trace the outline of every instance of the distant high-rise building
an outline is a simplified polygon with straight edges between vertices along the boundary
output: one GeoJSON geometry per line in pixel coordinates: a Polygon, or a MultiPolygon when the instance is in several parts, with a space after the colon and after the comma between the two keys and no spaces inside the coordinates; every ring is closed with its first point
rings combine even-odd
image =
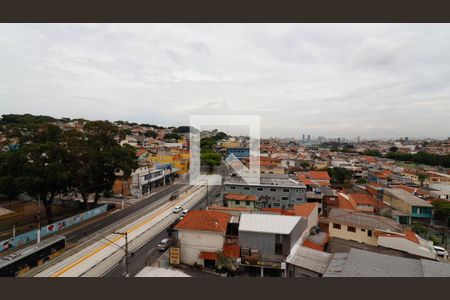
{"type": "Polygon", "coordinates": [[[360,143],[360,136],[357,136],[357,143],[360,143]]]}
{"type": "Polygon", "coordinates": [[[307,136],[307,138],[308,144],[311,140],[311,137],[309,133],[307,136]]]}
{"type": "Polygon", "coordinates": [[[305,143],[305,134],[302,134],[302,142],[305,143]]]}

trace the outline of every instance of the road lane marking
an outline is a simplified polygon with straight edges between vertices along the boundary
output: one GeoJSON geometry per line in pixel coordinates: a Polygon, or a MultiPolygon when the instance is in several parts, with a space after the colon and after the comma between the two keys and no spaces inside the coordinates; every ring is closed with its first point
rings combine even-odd
{"type": "MultiPolygon", "coordinates": [[[[58,277],[69,270],[73,268],[94,255],[107,247],[111,245],[120,239],[124,237],[120,235],[109,242],[104,244],[93,251],[87,254],[82,257],[59,271],[58,271],[54,273],[49,277],[58,277]]],[[[172,205],[161,211],[155,215],[126,231],[127,233],[128,234],[148,223],[154,219],[159,216],[173,206],[174,205],[172,205]]],[[[174,202],[174,204],[178,204],[187,198],[188,196],[193,194],[199,190],[200,189],[198,189],[189,194],[185,195],[181,197],[182,198],[177,200],[179,201],[174,202]]]]}

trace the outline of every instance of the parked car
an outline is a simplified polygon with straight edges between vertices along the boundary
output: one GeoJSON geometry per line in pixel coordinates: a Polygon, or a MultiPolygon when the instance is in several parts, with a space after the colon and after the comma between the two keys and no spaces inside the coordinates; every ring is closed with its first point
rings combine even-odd
{"type": "Polygon", "coordinates": [[[177,206],[173,208],[173,213],[178,213],[182,211],[184,209],[180,206],[177,206]]]}
{"type": "Polygon", "coordinates": [[[434,250],[436,251],[437,255],[442,256],[448,256],[448,251],[443,248],[444,247],[437,246],[433,246],[434,250]]]}
{"type": "Polygon", "coordinates": [[[182,215],[183,217],[186,216],[189,211],[189,209],[185,209],[184,211],[183,209],[182,215]]]}
{"type": "Polygon", "coordinates": [[[168,238],[163,239],[157,246],[157,249],[160,251],[164,251],[168,249],[171,245],[171,240],[168,238]]]}

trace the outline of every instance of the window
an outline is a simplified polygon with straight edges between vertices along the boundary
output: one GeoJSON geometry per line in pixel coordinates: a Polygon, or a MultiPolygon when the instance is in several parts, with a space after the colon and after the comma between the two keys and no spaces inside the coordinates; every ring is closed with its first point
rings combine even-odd
{"type": "Polygon", "coordinates": [[[333,223],[333,228],[336,229],[341,229],[341,225],[339,224],[333,223]]]}
{"type": "Polygon", "coordinates": [[[250,201],[246,201],[246,206],[250,206],[250,201]]]}
{"type": "Polygon", "coordinates": [[[289,200],[289,198],[285,196],[284,196],[280,198],[282,199],[281,200],[285,201],[289,200]]]}
{"type": "Polygon", "coordinates": [[[274,202],[273,205],[273,207],[280,207],[280,203],[278,202],[274,202]]]}
{"type": "Polygon", "coordinates": [[[240,200],[236,200],[235,203],[236,205],[240,205],[240,200]]]}
{"type": "Polygon", "coordinates": [[[347,226],[347,231],[352,232],[356,232],[356,228],[351,226],[347,226]]]}
{"type": "Polygon", "coordinates": [[[261,187],[259,187],[258,186],[257,191],[263,191],[263,188],[261,187]]]}
{"type": "Polygon", "coordinates": [[[369,237],[372,237],[372,232],[373,231],[369,230],[368,229],[367,234],[369,237]]]}
{"type": "Polygon", "coordinates": [[[276,192],[276,188],[270,188],[270,192],[276,192]]]}
{"type": "Polygon", "coordinates": [[[289,193],[289,189],[283,189],[284,194],[285,193],[289,193]]]}
{"type": "Polygon", "coordinates": [[[362,232],[365,232],[365,229],[361,229],[362,232]]]}
{"type": "Polygon", "coordinates": [[[250,187],[246,187],[248,186],[244,187],[244,190],[250,190],[250,187]]]}
{"type": "Polygon", "coordinates": [[[236,186],[231,186],[229,187],[231,190],[235,190],[236,188],[236,186]]]}
{"type": "Polygon", "coordinates": [[[280,234],[276,234],[275,237],[275,254],[277,255],[281,255],[283,254],[283,250],[282,237],[280,234]]]}

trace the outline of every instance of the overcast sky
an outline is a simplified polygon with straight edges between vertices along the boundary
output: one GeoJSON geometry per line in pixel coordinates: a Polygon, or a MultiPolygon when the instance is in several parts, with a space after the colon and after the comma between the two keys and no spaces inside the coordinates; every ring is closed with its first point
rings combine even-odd
{"type": "Polygon", "coordinates": [[[120,120],[178,126],[188,124],[191,114],[255,114],[261,116],[261,136],[298,137],[303,133],[314,136],[384,138],[407,136],[444,138],[450,136],[450,24],[179,24],[0,24],[0,114],[13,113],[43,114],[58,117],[81,117],[89,119],[120,120]]]}

